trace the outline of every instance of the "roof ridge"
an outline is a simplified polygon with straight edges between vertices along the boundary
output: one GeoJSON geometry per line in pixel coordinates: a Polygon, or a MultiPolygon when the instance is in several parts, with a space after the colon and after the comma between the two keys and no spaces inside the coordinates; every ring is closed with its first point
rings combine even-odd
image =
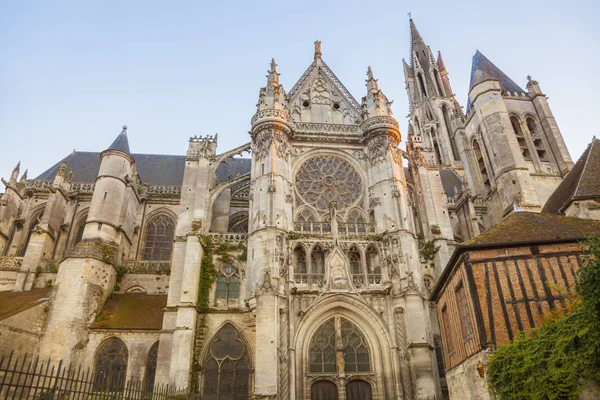
{"type": "MultiPolygon", "coordinates": [[[[576,197],[579,190],[580,185],[591,155],[592,153],[593,147],[596,141],[595,136],[592,141],[589,145],[587,149],[586,148],[587,153],[585,161],[582,167],[581,172],[578,177],[577,184],[572,194],[572,197],[576,197]]],[[[564,207],[564,203],[561,207],[561,211],[563,205],[564,207]]]]}

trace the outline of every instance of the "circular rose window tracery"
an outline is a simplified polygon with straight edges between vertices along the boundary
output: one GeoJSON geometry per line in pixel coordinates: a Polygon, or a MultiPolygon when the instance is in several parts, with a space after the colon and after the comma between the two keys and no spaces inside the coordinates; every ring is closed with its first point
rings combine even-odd
{"type": "Polygon", "coordinates": [[[336,201],[338,209],[343,209],[352,205],[360,196],[362,189],[361,179],[357,171],[346,161],[339,157],[327,155],[323,155],[314,157],[304,162],[300,168],[296,176],[296,185],[299,195],[309,204],[320,210],[327,210],[331,201],[336,201]]]}

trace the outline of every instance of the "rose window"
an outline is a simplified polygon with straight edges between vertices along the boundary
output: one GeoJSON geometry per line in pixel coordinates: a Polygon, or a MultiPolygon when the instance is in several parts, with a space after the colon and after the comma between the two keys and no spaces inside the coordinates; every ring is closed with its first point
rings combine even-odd
{"type": "Polygon", "coordinates": [[[356,170],[346,161],[338,157],[328,156],[316,156],[306,161],[300,168],[296,176],[296,185],[299,195],[308,203],[321,210],[326,210],[332,201],[337,202],[337,208],[341,210],[350,206],[359,198],[362,190],[361,178],[356,170]]]}

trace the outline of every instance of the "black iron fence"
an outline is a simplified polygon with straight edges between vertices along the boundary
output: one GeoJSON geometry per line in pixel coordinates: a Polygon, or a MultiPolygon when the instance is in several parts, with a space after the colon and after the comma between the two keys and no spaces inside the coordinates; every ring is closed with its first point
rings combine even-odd
{"type": "Polygon", "coordinates": [[[100,376],[94,373],[91,369],[64,365],[62,361],[53,364],[50,360],[42,361],[38,357],[30,358],[26,355],[22,358],[14,357],[12,353],[7,357],[0,357],[0,399],[9,400],[25,399],[36,400],[77,400],[81,399],[104,400],[186,400],[201,400],[201,396],[188,390],[179,389],[170,385],[153,384],[152,382],[131,380],[126,381],[124,373],[120,371],[100,376]]]}

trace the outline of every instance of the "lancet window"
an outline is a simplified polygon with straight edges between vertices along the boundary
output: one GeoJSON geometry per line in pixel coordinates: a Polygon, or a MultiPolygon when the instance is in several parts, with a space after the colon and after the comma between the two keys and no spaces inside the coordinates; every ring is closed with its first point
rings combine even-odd
{"type": "Polygon", "coordinates": [[[546,152],[544,145],[542,141],[542,136],[538,130],[538,126],[536,122],[531,118],[527,118],[526,123],[534,145],[536,151],[540,161],[547,161],[546,152]]]}
{"type": "Polygon", "coordinates": [[[108,392],[113,392],[122,391],[125,386],[125,382],[128,359],[128,351],[126,345],[119,339],[113,337],[103,342],[98,349],[96,353],[94,368],[94,386],[104,389],[108,392]]]}
{"type": "Polygon", "coordinates": [[[217,279],[215,296],[217,304],[221,301],[227,304],[231,300],[239,300],[240,278],[238,269],[230,263],[226,263],[221,271],[217,279]]]}
{"type": "Polygon", "coordinates": [[[238,331],[230,324],[226,324],[217,333],[210,343],[203,364],[203,400],[247,400],[249,397],[251,365],[248,351],[238,331]]]}
{"type": "Polygon", "coordinates": [[[489,193],[491,190],[491,183],[484,157],[478,142],[477,140],[473,140],[473,149],[479,170],[483,186],[486,193],[489,193]]]}
{"type": "Polygon", "coordinates": [[[302,232],[312,232],[318,228],[315,224],[316,220],[313,213],[308,209],[306,208],[297,214],[295,224],[295,230],[302,232]]]}
{"type": "Polygon", "coordinates": [[[82,240],[85,227],[87,220],[88,214],[86,211],[78,220],[75,229],[75,235],[73,239],[72,246],[73,247],[74,247],[82,240]]]}
{"type": "Polygon", "coordinates": [[[347,233],[352,234],[365,233],[367,228],[365,219],[362,214],[357,210],[352,210],[347,218],[347,233]]]}
{"type": "Polygon", "coordinates": [[[515,133],[516,138],[520,148],[520,150],[525,160],[532,160],[532,158],[530,150],[521,128],[519,120],[516,117],[512,116],[510,118],[511,124],[515,133]]]}
{"type": "Polygon", "coordinates": [[[451,146],[453,157],[455,161],[460,161],[459,153],[457,148],[455,139],[452,131],[452,127],[448,108],[444,105],[442,107],[442,111],[446,129],[451,146]]]}
{"type": "Polygon", "coordinates": [[[146,226],[146,232],[144,242],[144,246],[143,259],[148,260],[170,260],[173,244],[175,223],[172,218],[164,214],[159,214],[149,220],[146,226]]]}

